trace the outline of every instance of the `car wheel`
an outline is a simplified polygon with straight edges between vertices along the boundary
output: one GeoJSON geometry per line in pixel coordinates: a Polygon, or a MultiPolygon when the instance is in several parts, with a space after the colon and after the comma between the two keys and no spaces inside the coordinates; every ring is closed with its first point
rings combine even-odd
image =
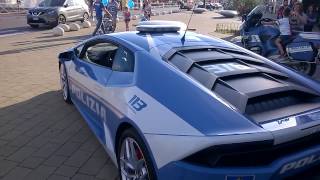
{"type": "Polygon", "coordinates": [[[291,65],[292,68],[296,69],[296,70],[301,72],[310,76],[313,76],[316,70],[316,66],[318,66],[314,63],[306,63],[302,62],[297,64],[291,65]]]}
{"type": "Polygon", "coordinates": [[[86,11],[83,16],[83,18],[82,22],[87,21],[89,19],[89,15],[86,11]]]}
{"type": "Polygon", "coordinates": [[[39,28],[39,25],[30,25],[31,28],[39,28]]]}
{"type": "Polygon", "coordinates": [[[58,16],[58,24],[65,24],[66,22],[66,17],[65,16],[61,14],[61,15],[58,16]]]}
{"type": "Polygon", "coordinates": [[[60,82],[62,94],[64,101],[70,104],[71,104],[71,100],[69,90],[68,80],[65,67],[63,63],[62,62],[59,69],[60,73],[60,82]]]}
{"type": "Polygon", "coordinates": [[[152,180],[156,180],[155,171],[150,157],[147,149],[137,132],[130,128],[122,132],[118,146],[117,159],[119,167],[119,172],[121,180],[135,179],[152,180]]]}

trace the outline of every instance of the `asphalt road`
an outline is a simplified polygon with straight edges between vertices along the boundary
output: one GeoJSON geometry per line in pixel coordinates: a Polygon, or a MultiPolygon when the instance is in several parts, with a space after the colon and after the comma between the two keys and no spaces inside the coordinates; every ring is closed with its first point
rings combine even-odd
{"type": "Polygon", "coordinates": [[[0,38],[3,37],[12,36],[20,34],[25,34],[29,32],[39,31],[39,29],[33,29],[29,26],[28,25],[26,19],[26,15],[22,14],[1,14],[0,17],[0,38]]]}

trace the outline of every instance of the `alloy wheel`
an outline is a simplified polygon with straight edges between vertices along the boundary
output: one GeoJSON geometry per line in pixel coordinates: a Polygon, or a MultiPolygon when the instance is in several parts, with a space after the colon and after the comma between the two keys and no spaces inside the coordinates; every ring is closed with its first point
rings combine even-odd
{"type": "Polygon", "coordinates": [[[59,15],[58,19],[58,23],[61,24],[65,24],[66,23],[66,19],[64,15],[59,15]]]}
{"type": "Polygon", "coordinates": [[[141,149],[138,144],[133,138],[127,137],[122,141],[120,155],[120,171],[122,180],[150,180],[149,175],[146,163],[146,161],[141,149]]]}
{"type": "Polygon", "coordinates": [[[60,82],[63,98],[66,102],[68,98],[68,89],[67,78],[64,66],[65,65],[61,64],[60,69],[60,82]]]}
{"type": "Polygon", "coordinates": [[[87,21],[89,18],[89,14],[88,13],[84,13],[83,18],[84,21],[87,21]]]}

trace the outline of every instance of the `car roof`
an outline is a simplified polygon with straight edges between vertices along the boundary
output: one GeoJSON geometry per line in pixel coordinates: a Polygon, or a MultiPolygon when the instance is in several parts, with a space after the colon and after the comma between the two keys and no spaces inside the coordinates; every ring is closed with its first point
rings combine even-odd
{"type": "Polygon", "coordinates": [[[132,32],[127,32],[113,33],[109,35],[121,40],[132,45],[137,46],[149,52],[152,48],[156,48],[161,46],[165,46],[165,50],[161,51],[161,55],[165,54],[168,51],[173,48],[181,47],[186,46],[202,46],[211,45],[221,47],[225,47],[229,48],[233,47],[225,43],[227,42],[220,39],[213,38],[192,32],[187,32],[185,38],[184,42],[181,40],[184,34],[184,31],[173,32],[157,33],[141,33],[137,31],[130,31],[132,32]]]}

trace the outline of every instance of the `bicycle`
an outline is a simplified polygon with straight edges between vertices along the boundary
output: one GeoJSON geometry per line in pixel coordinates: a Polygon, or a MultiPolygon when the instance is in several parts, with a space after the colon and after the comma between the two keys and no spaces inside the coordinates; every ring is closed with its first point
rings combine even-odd
{"type": "Polygon", "coordinates": [[[98,31],[97,34],[100,35],[112,33],[115,31],[113,31],[113,27],[112,18],[111,20],[108,16],[104,15],[104,17],[103,17],[101,26],[100,26],[98,31]],[[104,31],[101,29],[104,28],[104,31]]]}

